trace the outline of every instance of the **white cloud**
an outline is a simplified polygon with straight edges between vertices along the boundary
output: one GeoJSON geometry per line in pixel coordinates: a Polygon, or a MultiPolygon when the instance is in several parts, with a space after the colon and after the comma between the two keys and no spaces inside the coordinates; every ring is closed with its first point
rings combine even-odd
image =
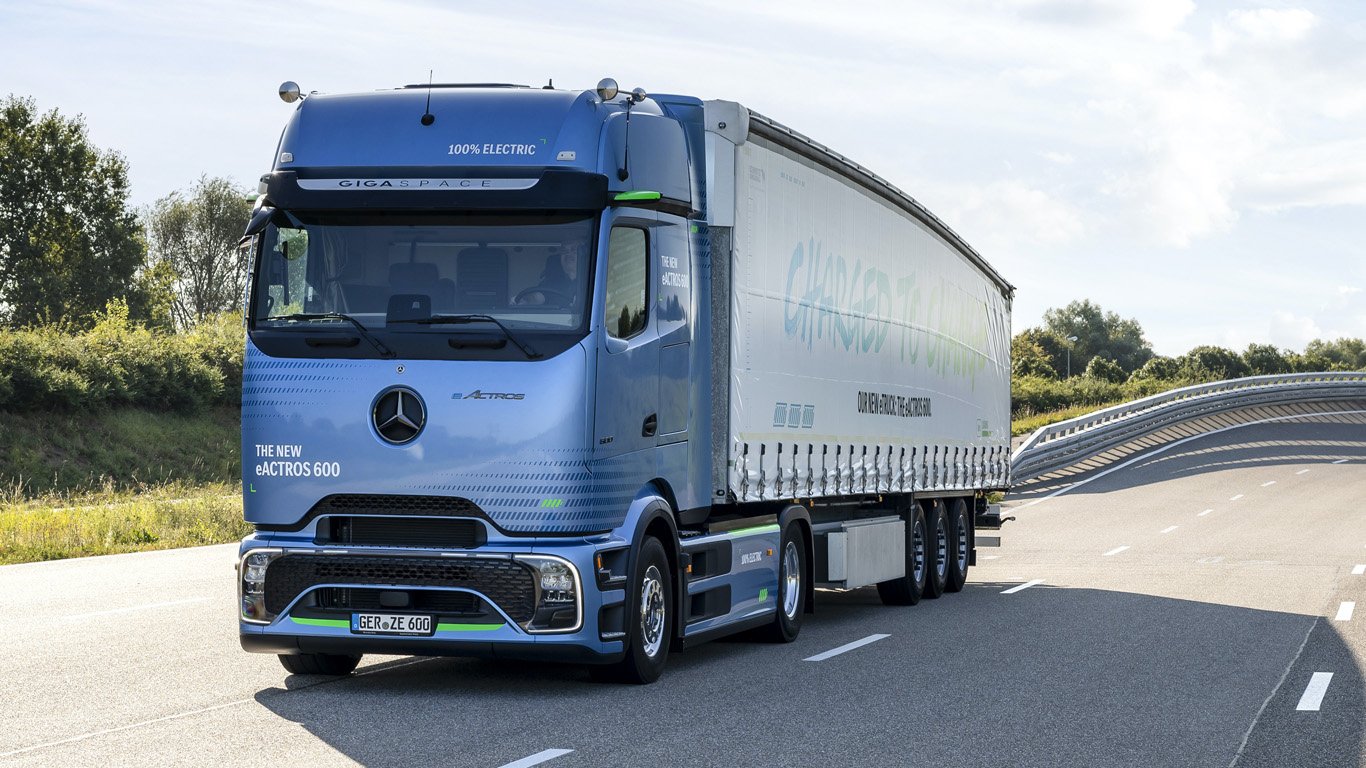
{"type": "Polygon", "coordinates": [[[1230,26],[1251,40],[1281,42],[1292,42],[1302,40],[1318,23],[1318,18],[1310,11],[1303,9],[1277,9],[1264,8],[1252,10],[1234,10],[1229,12],[1228,21],[1230,26]]]}
{"type": "Polygon", "coordinates": [[[970,242],[976,241],[988,252],[1017,249],[1021,243],[1037,245],[1061,245],[1075,240],[1084,233],[1081,211],[1040,189],[1032,188],[1015,179],[993,182],[981,187],[960,187],[945,194],[947,220],[970,242]]]}
{"type": "Polygon", "coordinates": [[[1313,318],[1302,316],[1283,310],[1275,310],[1269,325],[1270,342],[1278,347],[1302,350],[1306,344],[1314,339],[1323,337],[1323,332],[1313,318]]]}

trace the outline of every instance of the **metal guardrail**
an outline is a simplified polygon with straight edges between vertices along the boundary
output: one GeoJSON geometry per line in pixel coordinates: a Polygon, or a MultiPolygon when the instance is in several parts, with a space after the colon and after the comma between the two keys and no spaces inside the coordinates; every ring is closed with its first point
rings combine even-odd
{"type": "Polygon", "coordinates": [[[1171,425],[1197,418],[1245,407],[1366,398],[1366,372],[1325,372],[1247,377],[1180,388],[1042,427],[1034,432],[1014,453],[1011,460],[1012,482],[1017,483],[1067,467],[1129,441],[1171,425]]]}

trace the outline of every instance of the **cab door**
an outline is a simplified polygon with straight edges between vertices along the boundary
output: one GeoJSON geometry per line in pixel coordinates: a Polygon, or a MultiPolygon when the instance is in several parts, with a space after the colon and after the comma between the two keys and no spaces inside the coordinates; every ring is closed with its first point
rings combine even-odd
{"type": "Polygon", "coordinates": [[[600,460],[653,447],[659,431],[659,359],[657,327],[652,310],[652,226],[658,222],[647,212],[632,212],[605,221],[598,277],[600,288],[595,292],[602,296],[604,333],[598,334],[600,347],[597,356],[594,458],[600,460]]]}

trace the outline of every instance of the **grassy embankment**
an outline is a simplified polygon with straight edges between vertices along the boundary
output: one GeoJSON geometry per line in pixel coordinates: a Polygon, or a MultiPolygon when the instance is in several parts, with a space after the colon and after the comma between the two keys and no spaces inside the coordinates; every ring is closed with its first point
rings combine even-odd
{"type": "Polygon", "coordinates": [[[0,564],[235,541],[250,530],[242,520],[240,493],[239,425],[237,408],[215,407],[193,414],[161,413],[125,408],[89,413],[0,413],[0,564]]]}
{"type": "Polygon", "coordinates": [[[1031,414],[1012,418],[1012,437],[1031,434],[1041,427],[1087,414],[1128,401],[1121,400],[1116,402],[1097,405],[1080,405],[1042,413],[1031,414]]]}

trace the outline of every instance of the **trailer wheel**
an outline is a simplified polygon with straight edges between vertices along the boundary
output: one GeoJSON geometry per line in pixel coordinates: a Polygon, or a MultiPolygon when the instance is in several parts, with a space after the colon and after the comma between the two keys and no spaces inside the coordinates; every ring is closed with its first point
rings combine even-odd
{"type": "Polygon", "coordinates": [[[283,667],[292,674],[343,676],[350,674],[357,666],[362,657],[361,655],[328,654],[324,653],[307,653],[303,654],[280,654],[278,657],[283,667]]]}
{"type": "Polygon", "coordinates": [[[763,638],[771,642],[786,643],[794,641],[800,631],[802,616],[805,610],[805,580],[807,571],[805,542],[799,524],[794,521],[788,523],[782,533],[779,554],[779,573],[776,616],[772,624],[763,629],[763,638]]]}
{"type": "Polygon", "coordinates": [[[968,514],[968,507],[964,499],[957,499],[950,505],[948,518],[950,535],[949,566],[945,592],[960,592],[966,583],[970,560],[972,534],[968,514]]]}
{"type": "Polygon", "coordinates": [[[917,604],[925,590],[930,570],[926,521],[924,513],[919,504],[912,504],[906,520],[906,574],[902,577],[877,584],[879,596],[884,604],[900,606],[917,604]]]}
{"type": "Polygon", "coordinates": [[[625,657],[615,664],[590,667],[590,673],[595,680],[639,684],[652,683],[660,677],[666,664],[673,629],[671,572],[663,546],[657,538],[647,537],[641,547],[632,578],[628,584],[632,586],[627,604],[628,646],[625,657]]]}
{"type": "Polygon", "coordinates": [[[949,576],[950,566],[952,536],[947,511],[941,499],[934,499],[926,515],[927,541],[929,550],[927,560],[929,566],[925,589],[923,596],[928,599],[937,599],[945,592],[949,576]]]}

